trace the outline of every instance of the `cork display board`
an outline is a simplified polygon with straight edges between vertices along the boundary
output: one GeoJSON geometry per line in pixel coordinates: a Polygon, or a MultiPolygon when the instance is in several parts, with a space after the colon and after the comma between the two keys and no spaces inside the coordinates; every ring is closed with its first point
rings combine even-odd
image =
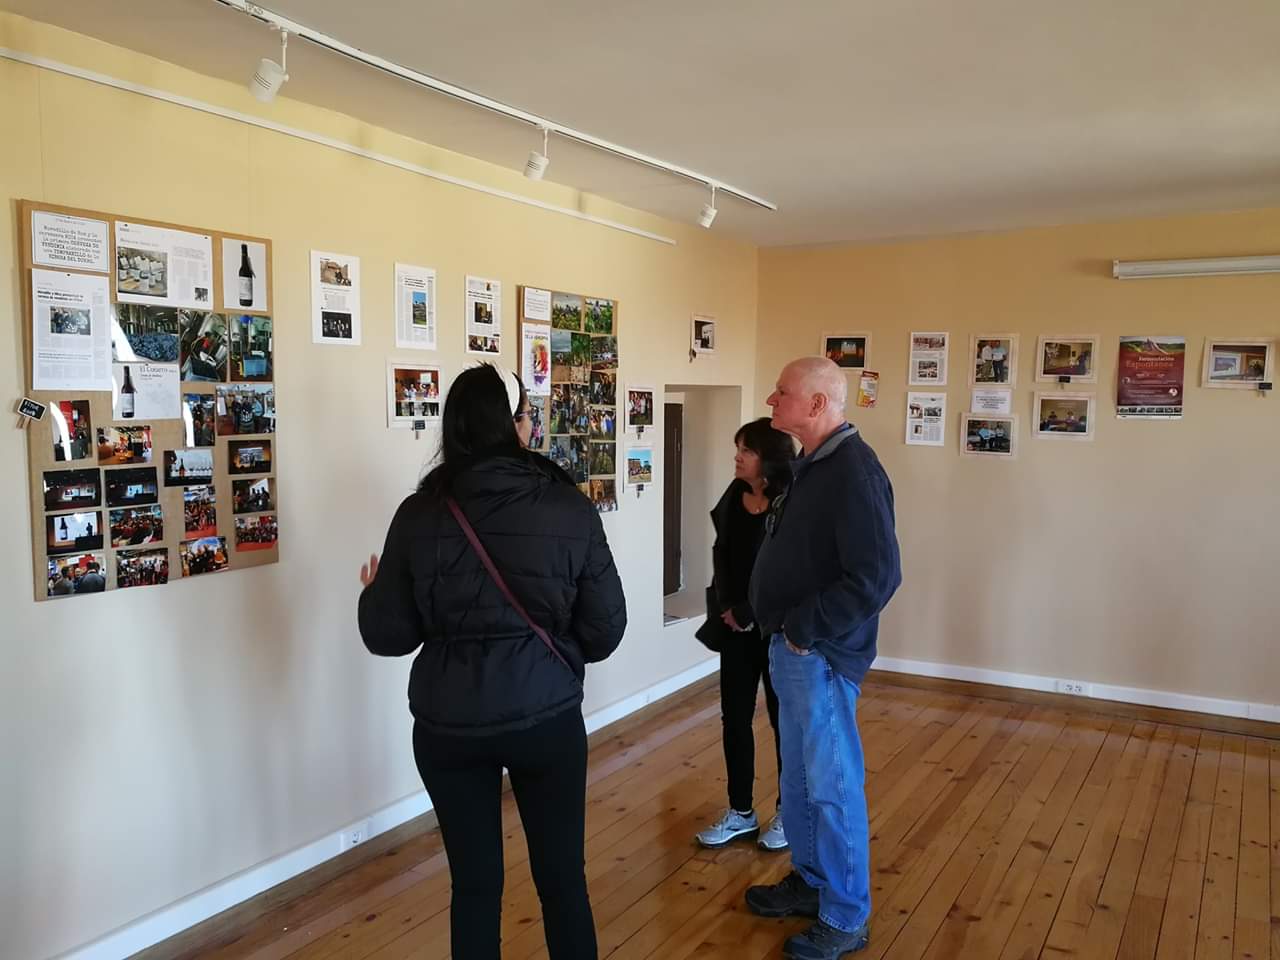
{"type": "Polygon", "coordinates": [[[275,365],[272,302],[272,246],[268,239],[30,201],[20,201],[26,395],[47,406],[43,418],[27,424],[34,591],[36,601],[165,583],[273,563],[278,560],[275,365]]]}

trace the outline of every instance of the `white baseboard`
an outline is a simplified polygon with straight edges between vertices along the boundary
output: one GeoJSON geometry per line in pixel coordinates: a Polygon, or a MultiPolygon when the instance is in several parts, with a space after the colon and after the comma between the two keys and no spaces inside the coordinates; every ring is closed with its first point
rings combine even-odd
{"type": "Polygon", "coordinates": [[[654,702],[670,695],[719,670],[719,656],[710,656],[692,667],[610,706],[596,710],[585,718],[587,733],[592,733],[633,713],[654,702]]]}
{"type": "MultiPolygon", "coordinates": [[[[367,838],[371,839],[431,810],[432,805],[425,791],[419,791],[309,844],[240,873],[125,926],[97,940],[62,955],[61,960],[119,960],[154,945],[339,855],[342,835],[357,824],[367,824],[367,838]]],[[[596,710],[585,718],[587,731],[591,733],[619,720],[715,672],[719,666],[719,657],[711,657],[688,669],[607,707],[596,710]]]]}
{"type": "MultiPolygon", "coordinates": [[[[1280,705],[1248,702],[1131,687],[1107,685],[1084,680],[1089,684],[1091,698],[1180,710],[1280,723],[1280,705]]],[[[1046,692],[1058,692],[1056,678],[955,665],[888,657],[877,657],[873,664],[873,669],[907,674],[965,681],[1046,692]]]]}

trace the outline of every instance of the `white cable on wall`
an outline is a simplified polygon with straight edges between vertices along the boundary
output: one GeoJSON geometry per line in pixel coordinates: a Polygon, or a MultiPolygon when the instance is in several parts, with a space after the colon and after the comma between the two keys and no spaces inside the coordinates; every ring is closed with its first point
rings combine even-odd
{"type": "Polygon", "coordinates": [[[391,156],[372,151],[332,138],[219,106],[26,53],[0,47],[0,58],[6,59],[234,121],[333,149],[435,180],[598,225],[669,245],[676,245],[675,239],[625,224],[447,174],[391,156]]]}

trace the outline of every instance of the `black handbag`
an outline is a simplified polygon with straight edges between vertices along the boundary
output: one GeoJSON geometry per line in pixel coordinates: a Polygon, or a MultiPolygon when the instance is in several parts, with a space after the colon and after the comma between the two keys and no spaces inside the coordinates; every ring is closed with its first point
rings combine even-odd
{"type": "Polygon", "coordinates": [[[725,645],[731,638],[732,631],[721,618],[721,613],[717,592],[714,583],[706,588],[706,620],[695,633],[695,637],[710,651],[719,653],[723,650],[725,645]]]}

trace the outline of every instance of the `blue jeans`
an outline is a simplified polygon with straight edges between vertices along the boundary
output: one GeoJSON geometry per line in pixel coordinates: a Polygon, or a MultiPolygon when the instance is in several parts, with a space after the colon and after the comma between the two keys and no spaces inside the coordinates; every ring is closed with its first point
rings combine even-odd
{"type": "Polygon", "coordinates": [[[820,919],[841,931],[852,932],[868,921],[871,911],[868,813],[866,804],[864,758],[856,724],[858,685],[835,671],[828,660],[816,650],[805,656],[789,651],[781,634],[775,634],[770,647],[770,669],[779,704],[779,729],[782,757],[782,814],[793,865],[804,881],[820,892],[820,919]]]}

